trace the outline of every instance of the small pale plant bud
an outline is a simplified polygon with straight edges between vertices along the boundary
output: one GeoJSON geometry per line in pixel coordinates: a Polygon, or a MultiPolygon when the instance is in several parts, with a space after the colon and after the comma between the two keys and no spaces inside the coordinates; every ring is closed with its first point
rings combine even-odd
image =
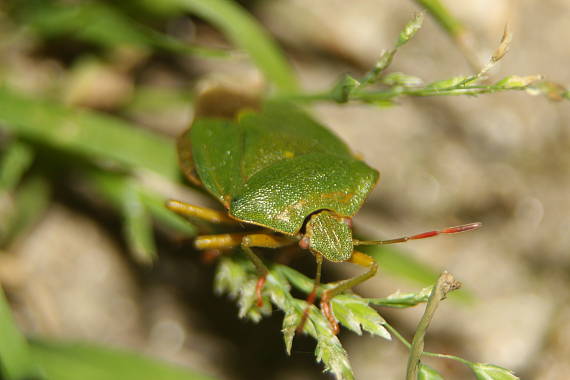
{"type": "Polygon", "coordinates": [[[415,15],[414,19],[409,22],[400,34],[396,46],[398,48],[405,44],[411,39],[412,39],[417,32],[421,28],[423,21],[425,13],[421,12],[415,15]]]}
{"type": "Polygon", "coordinates": [[[512,33],[510,29],[509,24],[506,24],[503,35],[500,42],[499,47],[495,51],[491,59],[493,63],[497,62],[503,58],[509,50],[512,39],[512,33]]]}
{"type": "Polygon", "coordinates": [[[542,79],[542,75],[536,75],[522,76],[512,75],[514,76],[509,76],[503,79],[497,83],[497,86],[507,89],[516,88],[524,88],[542,79]]]}

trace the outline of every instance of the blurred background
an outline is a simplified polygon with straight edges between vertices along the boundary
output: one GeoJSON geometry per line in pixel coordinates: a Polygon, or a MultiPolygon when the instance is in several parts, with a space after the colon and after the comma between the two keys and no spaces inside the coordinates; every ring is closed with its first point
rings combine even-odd
{"type": "MultiPolygon", "coordinates": [[[[214,265],[203,263],[189,243],[195,229],[164,213],[161,200],[171,197],[203,205],[215,205],[206,195],[181,185],[171,142],[190,124],[197,86],[205,80],[228,82],[239,88],[262,88],[263,78],[256,66],[213,25],[175,5],[184,1],[120,1],[4,1],[0,5],[0,147],[3,159],[0,195],[0,280],[18,325],[27,335],[93,343],[132,350],[186,366],[221,379],[330,379],[314,361],[314,343],[308,338],[296,337],[291,358],[286,355],[281,335],[281,312],[257,324],[238,320],[235,302],[213,294],[214,265]],[[147,238],[153,224],[156,240],[147,238]]],[[[473,97],[400,98],[393,106],[315,104],[313,112],[383,176],[354,222],[368,236],[387,238],[481,220],[485,228],[468,234],[411,242],[401,249],[435,273],[446,268],[462,281],[471,296],[468,303],[452,299],[441,304],[427,336],[426,350],[454,354],[475,361],[493,363],[512,369],[523,379],[566,379],[570,369],[570,107],[567,101],[557,102],[522,92],[509,92],[473,97]]],[[[420,8],[414,1],[269,0],[240,2],[281,45],[305,91],[326,91],[344,73],[361,75],[374,65],[382,49],[391,48],[401,29],[420,8]]],[[[570,4],[566,0],[443,1],[471,33],[477,55],[485,62],[497,46],[507,22],[514,33],[509,54],[490,72],[491,77],[539,74],[557,83],[570,84],[569,62],[570,4]]],[[[414,75],[428,82],[473,73],[462,52],[432,18],[426,17],[423,28],[410,43],[400,49],[389,70],[414,75]]],[[[339,337],[348,351],[357,379],[403,379],[408,352],[401,344],[343,331],[339,337]]],[[[381,298],[397,290],[416,291],[427,284],[425,277],[385,271],[380,260],[380,274],[360,287],[359,294],[381,298]]],[[[383,316],[410,338],[423,311],[422,306],[405,310],[380,310],[383,316]]],[[[442,360],[426,361],[451,380],[472,376],[460,365],[442,360]]],[[[345,263],[325,266],[325,280],[345,278],[360,271],[345,263]]],[[[292,263],[297,268],[312,276],[312,258],[308,255],[292,263]]]]}

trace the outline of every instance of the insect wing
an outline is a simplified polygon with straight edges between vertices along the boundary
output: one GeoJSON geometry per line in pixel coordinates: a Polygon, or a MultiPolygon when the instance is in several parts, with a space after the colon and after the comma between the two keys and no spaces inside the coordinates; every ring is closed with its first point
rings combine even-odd
{"type": "Polygon", "coordinates": [[[194,122],[189,132],[195,169],[204,187],[225,205],[229,205],[229,200],[238,192],[243,183],[240,165],[242,154],[242,135],[240,126],[236,123],[226,119],[210,119],[204,118],[194,122]]]}
{"type": "Polygon", "coordinates": [[[250,112],[241,116],[239,121],[244,133],[244,148],[242,160],[242,172],[246,180],[259,171],[270,166],[279,161],[291,159],[305,154],[316,153],[326,153],[340,157],[353,158],[347,145],[329,130],[310,117],[308,113],[299,107],[285,102],[270,102],[265,104],[261,112],[250,112]]]}

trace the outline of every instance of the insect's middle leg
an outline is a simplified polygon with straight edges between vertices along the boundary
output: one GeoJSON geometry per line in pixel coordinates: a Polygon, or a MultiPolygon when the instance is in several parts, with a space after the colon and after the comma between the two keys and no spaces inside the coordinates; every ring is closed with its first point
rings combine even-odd
{"type": "Polygon", "coordinates": [[[354,251],[348,262],[369,268],[367,272],[347,280],[343,281],[333,288],[324,292],[321,297],[321,310],[323,314],[329,322],[334,333],[337,334],[339,330],[338,324],[332,312],[330,301],[333,297],[369,279],[375,275],[378,269],[378,265],[373,258],[361,252],[354,251]]]}
{"type": "Polygon", "coordinates": [[[295,240],[284,236],[280,236],[267,233],[227,233],[229,234],[206,235],[198,236],[194,242],[195,247],[200,250],[211,249],[218,249],[231,248],[240,246],[255,266],[259,275],[258,281],[256,286],[257,304],[259,308],[263,305],[262,294],[263,287],[265,283],[268,272],[267,268],[263,262],[255,253],[251,247],[274,248],[278,248],[294,244],[295,240]]]}

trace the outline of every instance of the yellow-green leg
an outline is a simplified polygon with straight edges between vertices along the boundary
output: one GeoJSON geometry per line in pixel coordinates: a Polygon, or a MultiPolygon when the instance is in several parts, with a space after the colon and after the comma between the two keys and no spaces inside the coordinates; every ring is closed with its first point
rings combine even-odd
{"type": "Polygon", "coordinates": [[[228,234],[204,235],[196,237],[194,244],[196,248],[200,250],[215,249],[225,249],[240,246],[255,266],[259,276],[256,286],[257,304],[260,308],[263,304],[262,297],[262,292],[267,276],[268,270],[264,263],[252,249],[252,247],[277,248],[288,246],[295,243],[295,240],[282,236],[265,233],[232,233],[228,234]]]}
{"type": "Polygon", "coordinates": [[[236,225],[240,223],[239,222],[229,217],[226,213],[208,208],[190,204],[181,201],[173,200],[168,200],[166,203],[166,207],[172,211],[181,215],[197,218],[213,223],[228,224],[232,224],[236,225]]]}
{"type": "MultiPolygon", "coordinates": [[[[233,248],[240,246],[255,266],[259,275],[259,277],[256,287],[256,292],[258,300],[257,305],[262,307],[262,298],[261,294],[267,276],[268,270],[264,263],[255,253],[251,247],[274,248],[278,248],[294,244],[296,241],[283,235],[277,235],[269,233],[227,233],[225,234],[203,235],[195,237],[194,244],[195,248],[199,250],[213,250],[233,248]]],[[[239,224],[239,222],[229,217],[224,213],[219,211],[174,200],[169,200],[166,206],[171,210],[182,215],[198,218],[213,223],[234,224],[239,224]]]]}

